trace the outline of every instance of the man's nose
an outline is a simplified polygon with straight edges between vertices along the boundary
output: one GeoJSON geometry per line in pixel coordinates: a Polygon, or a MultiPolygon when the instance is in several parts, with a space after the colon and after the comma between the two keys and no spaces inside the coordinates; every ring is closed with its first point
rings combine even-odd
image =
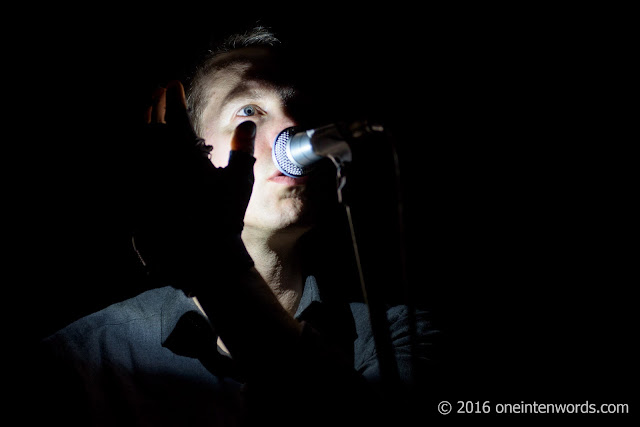
{"type": "Polygon", "coordinates": [[[279,120],[271,123],[262,125],[258,125],[255,143],[255,151],[256,157],[263,154],[271,156],[271,152],[273,144],[278,135],[284,130],[297,124],[290,118],[279,120]]]}

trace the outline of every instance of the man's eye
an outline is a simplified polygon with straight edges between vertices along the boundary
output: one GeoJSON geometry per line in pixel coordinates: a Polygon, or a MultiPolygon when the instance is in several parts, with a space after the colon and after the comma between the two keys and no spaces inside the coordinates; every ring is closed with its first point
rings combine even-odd
{"type": "Polygon", "coordinates": [[[257,107],[253,105],[249,105],[242,107],[238,113],[236,113],[240,116],[253,116],[257,114],[258,112],[257,107]]]}

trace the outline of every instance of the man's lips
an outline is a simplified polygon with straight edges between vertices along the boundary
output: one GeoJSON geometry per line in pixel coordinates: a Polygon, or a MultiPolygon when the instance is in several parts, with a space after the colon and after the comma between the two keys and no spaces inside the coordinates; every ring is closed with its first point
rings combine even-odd
{"type": "Polygon", "coordinates": [[[279,184],[291,186],[296,186],[305,184],[308,179],[308,176],[304,176],[299,178],[293,178],[285,175],[277,169],[267,180],[279,184]]]}

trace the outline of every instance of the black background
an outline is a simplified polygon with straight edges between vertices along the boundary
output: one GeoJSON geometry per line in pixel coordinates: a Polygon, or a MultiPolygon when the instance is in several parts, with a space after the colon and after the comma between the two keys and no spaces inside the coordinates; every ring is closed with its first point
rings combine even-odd
{"type": "Polygon", "coordinates": [[[608,96],[625,90],[620,81],[628,60],[621,46],[628,32],[619,12],[522,8],[440,7],[396,8],[305,6],[302,10],[204,7],[175,5],[145,9],[102,7],[41,10],[14,35],[19,56],[6,67],[20,121],[12,121],[23,149],[17,179],[16,218],[7,230],[19,236],[12,252],[18,255],[18,273],[11,278],[24,333],[34,341],[75,319],[139,291],[139,270],[129,246],[126,194],[132,184],[126,180],[123,139],[119,136],[137,121],[152,88],[184,74],[193,55],[207,46],[208,39],[247,29],[259,20],[284,40],[308,51],[308,69],[323,87],[337,88],[333,102],[356,115],[383,117],[397,137],[405,200],[408,273],[415,297],[433,309],[435,325],[445,332],[446,383],[438,400],[550,401],[631,403],[628,389],[633,373],[632,287],[637,284],[631,206],[628,140],[606,123],[619,104],[608,96]]]}

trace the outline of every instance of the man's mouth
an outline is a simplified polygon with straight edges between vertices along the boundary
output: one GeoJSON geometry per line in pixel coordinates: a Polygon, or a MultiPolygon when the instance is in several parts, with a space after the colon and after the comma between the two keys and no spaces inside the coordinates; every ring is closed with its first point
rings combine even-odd
{"type": "Polygon", "coordinates": [[[279,184],[290,186],[295,186],[304,185],[309,177],[305,176],[298,178],[293,178],[285,175],[277,169],[267,180],[279,184]]]}

